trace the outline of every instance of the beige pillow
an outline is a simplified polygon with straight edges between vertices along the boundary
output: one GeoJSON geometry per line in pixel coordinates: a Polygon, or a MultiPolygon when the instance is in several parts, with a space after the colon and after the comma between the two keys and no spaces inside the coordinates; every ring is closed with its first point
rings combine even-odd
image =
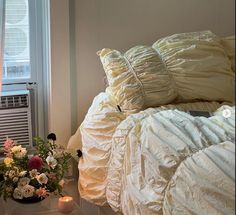
{"type": "Polygon", "coordinates": [[[175,102],[187,102],[195,100],[224,101],[232,102],[234,95],[234,74],[231,69],[231,64],[222,45],[220,43],[220,39],[210,31],[197,32],[177,34],[160,39],[151,46],[137,46],[132,48],[123,54],[116,50],[108,49],[103,49],[98,52],[109,83],[109,90],[122,110],[127,111],[138,111],[150,107],[154,107],[175,102]]]}

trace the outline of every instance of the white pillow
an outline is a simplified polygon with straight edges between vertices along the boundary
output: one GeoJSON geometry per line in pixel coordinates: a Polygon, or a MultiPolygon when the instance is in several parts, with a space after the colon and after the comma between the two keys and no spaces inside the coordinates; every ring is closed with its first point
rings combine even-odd
{"type": "Polygon", "coordinates": [[[209,31],[196,32],[177,34],[160,39],[151,46],[135,46],[123,54],[116,50],[108,49],[103,49],[98,52],[109,83],[109,90],[122,110],[127,111],[138,111],[150,107],[154,107],[175,102],[186,102],[198,100],[219,101],[225,101],[232,102],[234,97],[234,74],[231,69],[231,63],[218,37],[209,31]]]}

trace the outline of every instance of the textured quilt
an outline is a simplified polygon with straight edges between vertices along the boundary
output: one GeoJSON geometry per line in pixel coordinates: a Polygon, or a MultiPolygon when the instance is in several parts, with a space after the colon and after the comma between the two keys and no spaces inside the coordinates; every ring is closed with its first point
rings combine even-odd
{"type": "MultiPolygon", "coordinates": [[[[235,136],[234,129],[235,125],[234,118],[234,107],[226,106],[216,102],[204,102],[186,103],[174,105],[168,105],[157,108],[150,108],[144,111],[127,116],[124,112],[120,112],[116,104],[108,94],[104,92],[99,94],[94,100],[86,116],[84,121],[73,138],[78,139],[81,134],[83,156],[79,162],[79,189],[81,197],[89,201],[98,205],[105,205],[109,204],[115,211],[121,211],[125,214],[161,214],[173,209],[168,209],[168,205],[173,205],[173,196],[167,198],[167,189],[171,188],[170,185],[176,174],[180,169],[190,158],[195,157],[199,154],[204,154],[204,150],[215,150],[225,144],[230,146],[231,156],[228,155],[225,150],[222,150],[223,155],[229,164],[228,169],[224,169],[231,172],[231,178],[226,180],[227,183],[231,181],[231,203],[232,203],[234,186],[234,158],[233,146],[235,136]],[[189,110],[202,110],[214,112],[214,116],[209,118],[199,117],[193,117],[185,112],[189,110]],[[230,116],[222,116],[229,110],[230,116]],[[171,202],[164,207],[164,203],[171,202]],[[164,200],[166,197],[168,201],[164,200]]],[[[202,189],[197,186],[191,187],[194,199],[196,198],[194,189],[202,189]]],[[[232,204],[227,206],[232,212],[234,208],[232,204]]],[[[225,177],[227,173],[218,172],[218,174],[225,177]]],[[[228,190],[224,192],[229,196],[228,190]]],[[[204,168],[209,168],[208,164],[204,168]]],[[[209,182],[213,182],[209,177],[209,182]]],[[[168,213],[173,214],[173,210],[168,213]]],[[[226,181],[222,177],[221,180],[226,181]]]]}
{"type": "Polygon", "coordinates": [[[175,110],[167,110],[158,112],[154,109],[149,109],[138,114],[130,116],[118,126],[113,136],[112,143],[112,149],[108,171],[106,195],[109,203],[115,211],[121,211],[125,214],[141,214],[145,215],[152,214],[197,214],[201,215],[214,214],[234,214],[235,210],[235,169],[235,146],[234,142],[235,136],[235,123],[234,119],[235,115],[234,107],[224,106],[210,118],[200,117],[193,117],[181,111],[175,110]],[[225,117],[227,111],[230,111],[230,116],[225,117]]]}

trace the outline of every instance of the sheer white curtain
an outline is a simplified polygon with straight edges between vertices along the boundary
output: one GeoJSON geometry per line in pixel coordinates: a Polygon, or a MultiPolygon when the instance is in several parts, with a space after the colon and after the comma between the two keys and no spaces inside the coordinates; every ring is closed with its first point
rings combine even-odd
{"type": "Polygon", "coordinates": [[[4,57],[3,52],[4,41],[5,21],[5,0],[0,0],[0,96],[1,94],[2,85],[3,71],[3,55],[4,57]]]}

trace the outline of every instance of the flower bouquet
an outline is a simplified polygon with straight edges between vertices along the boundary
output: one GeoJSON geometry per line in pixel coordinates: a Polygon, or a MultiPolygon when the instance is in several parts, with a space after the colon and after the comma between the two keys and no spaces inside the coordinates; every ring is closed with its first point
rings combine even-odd
{"type": "Polygon", "coordinates": [[[71,157],[70,153],[65,152],[63,148],[55,144],[56,135],[52,135],[54,138],[45,141],[40,138],[35,138],[36,145],[35,146],[36,152],[30,155],[25,147],[16,144],[13,140],[7,138],[4,144],[4,153],[5,155],[4,162],[0,164],[0,197],[3,197],[5,201],[8,198],[12,198],[17,201],[25,203],[37,202],[46,198],[51,194],[61,194],[64,182],[63,178],[68,168],[69,161],[71,157]]]}

